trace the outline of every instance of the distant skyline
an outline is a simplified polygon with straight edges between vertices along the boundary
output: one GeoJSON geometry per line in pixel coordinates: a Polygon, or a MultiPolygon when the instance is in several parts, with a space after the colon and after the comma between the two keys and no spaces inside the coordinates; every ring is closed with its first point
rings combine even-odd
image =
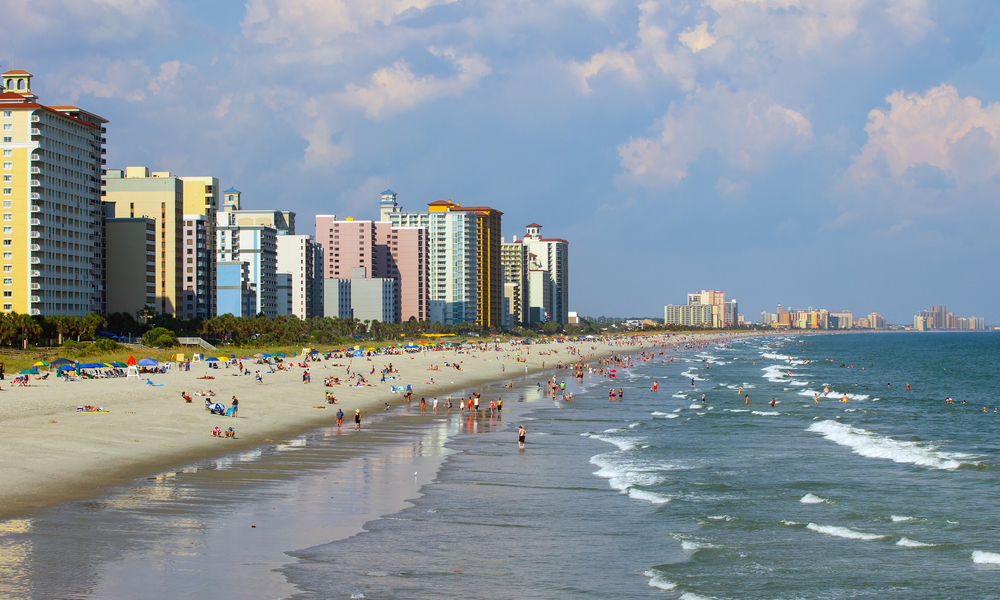
{"type": "Polygon", "coordinates": [[[1000,284],[993,268],[1000,246],[1000,5],[984,0],[933,3],[928,0],[560,0],[529,2],[510,0],[224,0],[208,3],[185,0],[54,0],[44,3],[10,0],[0,24],[0,66],[33,72],[33,89],[46,105],[72,103],[109,119],[107,168],[141,165],[182,175],[210,175],[241,190],[247,207],[295,210],[307,234],[316,213],[377,219],[379,192],[391,187],[407,211],[441,199],[502,210],[505,236],[523,235],[525,223],[539,222],[548,234],[570,241],[570,309],[587,315],[656,315],[694,289],[724,289],[751,321],[778,305],[882,313],[890,323],[906,323],[932,303],[1000,324],[1000,284]]]}

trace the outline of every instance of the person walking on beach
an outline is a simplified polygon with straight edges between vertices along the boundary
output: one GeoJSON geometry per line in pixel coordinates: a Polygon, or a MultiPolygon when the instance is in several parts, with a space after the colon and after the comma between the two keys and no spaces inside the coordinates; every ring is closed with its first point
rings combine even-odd
{"type": "Polygon", "coordinates": [[[422,415],[426,413],[426,402],[425,398],[422,397],[420,401],[420,405],[421,413],[422,415]]]}
{"type": "Polygon", "coordinates": [[[480,406],[480,398],[478,394],[474,394],[474,401],[473,399],[475,413],[477,417],[479,416],[480,406]]]}
{"type": "Polygon", "coordinates": [[[232,396],[232,408],[231,413],[234,418],[237,416],[239,402],[236,396],[232,396]]]}
{"type": "Polygon", "coordinates": [[[432,414],[436,414],[437,409],[438,405],[438,398],[435,397],[432,402],[432,414]]]}
{"type": "Polygon", "coordinates": [[[338,429],[338,433],[342,432],[341,431],[344,414],[342,409],[338,408],[338,412],[336,414],[336,421],[338,429]]]}
{"type": "Polygon", "coordinates": [[[624,395],[623,388],[619,388],[618,393],[618,401],[623,403],[624,399],[624,395]]]}
{"type": "Polygon", "coordinates": [[[255,374],[255,384],[262,384],[262,376],[259,370],[257,370],[255,374]]]}
{"type": "Polygon", "coordinates": [[[503,404],[502,398],[498,398],[497,401],[497,419],[501,418],[502,414],[502,410],[503,404]]]}
{"type": "Polygon", "coordinates": [[[519,426],[518,433],[518,443],[520,449],[524,449],[525,443],[526,431],[523,426],[519,426]]]}
{"type": "Polygon", "coordinates": [[[359,409],[356,409],[354,417],[355,421],[355,431],[361,431],[361,414],[359,409]]]}

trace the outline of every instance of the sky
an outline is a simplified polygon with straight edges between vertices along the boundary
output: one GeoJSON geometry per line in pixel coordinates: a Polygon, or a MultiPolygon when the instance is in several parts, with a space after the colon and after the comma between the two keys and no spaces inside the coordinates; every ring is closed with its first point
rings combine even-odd
{"type": "Polygon", "coordinates": [[[315,213],[376,219],[380,191],[391,187],[405,210],[422,210],[440,198],[501,209],[507,239],[537,221],[546,235],[570,241],[570,309],[592,316],[662,316],[664,303],[685,303],[687,291],[723,290],[753,322],[778,305],[882,313],[890,323],[911,323],[913,314],[935,304],[1000,325],[998,258],[1000,254],[1000,3],[983,0],[249,0],[6,0],[0,27],[0,66],[33,72],[33,90],[44,104],[74,104],[108,119],[108,168],[142,165],[180,175],[211,175],[243,192],[244,207],[294,210],[299,233],[313,233],[315,213]]]}

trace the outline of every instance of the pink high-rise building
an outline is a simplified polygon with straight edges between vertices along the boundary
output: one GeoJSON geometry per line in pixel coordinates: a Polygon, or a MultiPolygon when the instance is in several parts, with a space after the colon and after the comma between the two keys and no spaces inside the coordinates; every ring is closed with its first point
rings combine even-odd
{"type": "Polygon", "coordinates": [[[429,247],[427,229],[423,227],[394,227],[391,223],[367,220],[337,219],[335,215],[316,215],[316,241],[324,247],[323,279],[344,279],[352,277],[352,268],[365,268],[365,278],[389,278],[395,281],[395,318],[396,322],[408,320],[412,317],[421,320],[428,319],[428,271],[427,266],[429,247]]]}

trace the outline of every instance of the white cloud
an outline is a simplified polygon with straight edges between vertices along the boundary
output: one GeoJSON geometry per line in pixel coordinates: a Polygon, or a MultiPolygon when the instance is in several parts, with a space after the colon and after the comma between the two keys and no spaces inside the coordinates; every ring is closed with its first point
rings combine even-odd
{"type": "Polygon", "coordinates": [[[17,23],[17,29],[5,31],[7,37],[16,38],[23,35],[30,37],[45,36],[46,43],[57,43],[64,40],[84,40],[88,42],[116,42],[148,36],[152,32],[171,35],[182,23],[179,14],[167,0],[48,0],[44,2],[29,0],[6,0],[3,7],[3,24],[17,23]]]}
{"type": "Polygon", "coordinates": [[[869,138],[847,173],[854,184],[864,184],[875,179],[885,178],[922,187],[947,188],[950,180],[963,184],[987,181],[1000,171],[1000,103],[994,102],[984,106],[980,100],[971,96],[961,97],[954,86],[940,85],[923,94],[895,92],[887,97],[888,110],[876,109],[870,112],[865,130],[869,138]]]}
{"type": "Polygon", "coordinates": [[[451,60],[457,72],[456,76],[442,80],[432,75],[416,78],[406,61],[398,61],[390,67],[380,69],[371,75],[367,87],[348,84],[345,91],[335,96],[346,105],[365,110],[365,114],[369,119],[378,120],[389,115],[412,109],[419,104],[442,97],[459,95],[467,89],[475,85],[492,70],[479,55],[458,56],[453,49],[438,50],[430,48],[434,56],[445,57],[451,60]]]}
{"type": "Polygon", "coordinates": [[[802,113],[780,105],[766,93],[746,91],[733,92],[722,86],[709,90],[698,89],[680,104],[674,104],[663,118],[660,134],[650,138],[635,138],[618,148],[625,179],[645,185],[675,184],[688,175],[688,166],[707,150],[715,150],[733,166],[746,170],[756,170],[765,167],[769,153],[779,148],[803,149],[813,138],[811,123],[802,113]]]}
{"type": "Polygon", "coordinates": [[[571,75],[574,77],[581,92],[588,95],[592,90],[588,81],[592,77],[597,75],[603,71],[617,71],[628,81],[635,82],[641,79],[641,74],[636,66],[634,57],[629,53],[620,49],[607,49],[594,55],[587,61],[583,63],[571,62],[567,66],[571,75]]]}
{"type": "Polygon", "coordinates": [[[218,103],[211,111],[212,115],[219,119],[223,118],[228,114],[233,97],[233,93],[227,93],[222,95],[218,103]]]}
{"type": "Polygon", "coordinates": [[[693,29],[689,28],[678,36],[679,40],[686,46],[690,48],[695,54],[714,45],[717,40],[717,38],[707,31],[708,26],[708,22],[702,22],[693,29]]]}
{"type": "Polygon", "coordinates": [[[178,77],[195,72],[195,67],[175,60],[162,63],[157,74],[153,75],[150,67],[140,60],[118,61],[110,61],[104,60],[94,64],[77,65],[62,78],[66,83],[59,89],[75,102],[82,94],[89,94],[101,98],[123,98],[130,102],[139,102],[147,99],[147,90],[155,96],[178,83],[178,77]]]}
{"type": "MultiPolygon", "coordinates": [[[[256,43],[277,46],[283,50],[274,56],[278,64],[301,63],[328,65],[343,61],[349,49],[342,37],[352,34],[379,36],[373,39],[381,44],[395,44],[395,38],[404,34],[400,31],[375,33],[377,26],[390,26],[396,18],[413,9],[423,10],[436,5],[452,3],[457,0],[248,0],[245,15],[241,23],[243,35],[256,43]]],[[[360,40],[355,36],[350,44],[358,44],[360,40]]]]}
{"type": "Polygon", "coordinates": [[[903,33],[906,42],[911,43],[921,40],[935,24],[927,17],[927,0],[703,0],[720,16],[713,25],[713,33],[718,37],[729,36],[745,44],[766,40],[776,45],[779,51],[803,54],[824,51],[856,34],[861,26],[862,15],[866,17],[866,23],[873,24],[868,14],[882,7],[886,19],[903,33]]]}

